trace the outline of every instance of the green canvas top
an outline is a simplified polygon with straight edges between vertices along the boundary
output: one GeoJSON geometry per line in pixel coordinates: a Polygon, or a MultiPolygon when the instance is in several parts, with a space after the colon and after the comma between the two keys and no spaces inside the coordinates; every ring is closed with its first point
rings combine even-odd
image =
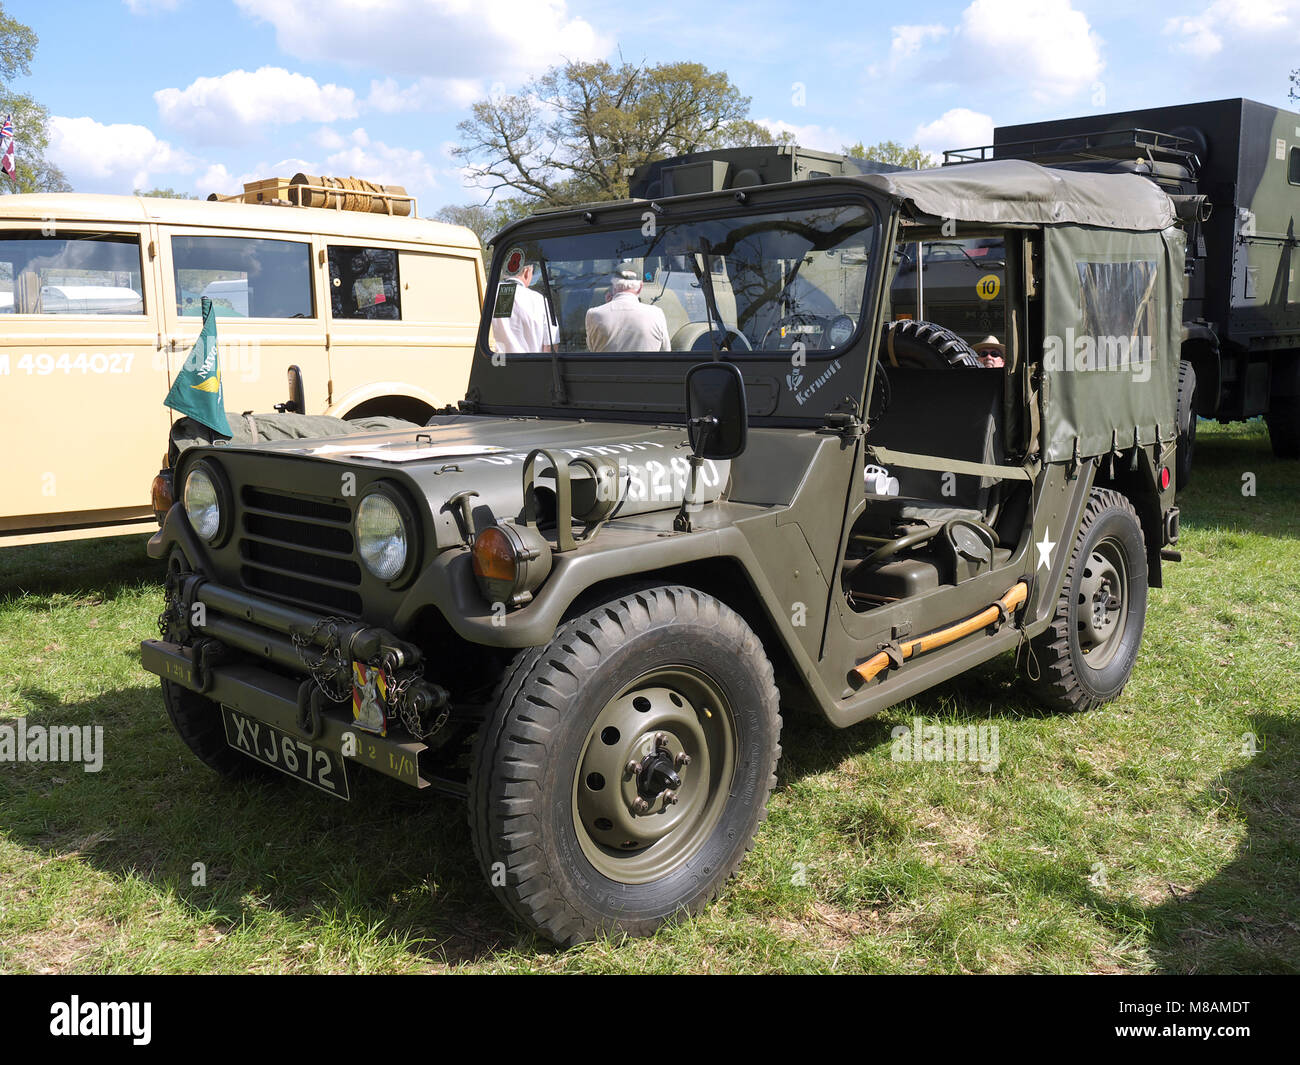
{"type": "Polygon", "coordinates": [[[863,176],[856,179],[884,193],[915,215],[992,223],[1069,224],[1139,231],[1162,231],[1175,223],[1174,208],[1167,195],[1147,178],[1130,174],[1106,174],[1049,169],[1024,160],[1006,159],[914,171],[903,171],[863,176]]]}

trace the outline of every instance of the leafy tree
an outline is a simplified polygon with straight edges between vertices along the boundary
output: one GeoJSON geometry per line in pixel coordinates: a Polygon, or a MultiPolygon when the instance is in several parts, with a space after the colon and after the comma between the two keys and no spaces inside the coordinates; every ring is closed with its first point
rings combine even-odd
{"type": "Polygon", "coordinates": [[[144,197],[166,198],[188,200],[199,200],[199,196],[176,191],[169,187],[165,188],[156,188],[146,191],[138,189],[133,189],[133,195],[144,197]]]}
{"type": "Polygon", "coordinates": [[[1293,101],[1300,100],[1300,67],[1291,71],[1290,76],[1290,82],[1289,99],[1293,101]]]}
{"type": "Polygon", "coordinates": [[[714,72],[695,62],[670,62],[649,66],[621,61],[616,65],[607,61],[571,62],[555,67],[526,84],[520,93],[481,100],[472,106],[470,117],[458,124],[463,143],[453,151],[490,190],[488,199],[500,191],[531,204],[555,206],[627,197],[629,174],[639,165],[660,158],[702,150],[772,142],[772,134],[748,118],[750,98],[742,95],[724,72],[714,72]]]}
{"type": "Polygon", "coordinates": [[[9,84],[16,77],[28,76],[38,43],[37,36],[32,29],[7,15],[0,2],[0,119],[11,114],[16,137],[16,186],[6,176],[0,179],[0,187],[6,192],[47,192],[70,191],[71,187],[60,169],[45,158],[49,137],[48,130],[49,112],[29,95],[13,91],[9,84]]]}
{"type": "Polygon", "coordinates": [[[529,214],[531,205],[517,198],[507,198],[492,203],[443,206],[434,216],[436,220],[469,228],[476,234],[485,253],[493,236],[508,224],[529,214]]]}
{"type": "Polygon", "coordinates": [[[900,143],[892,140],[888,140],[867,147],[861,142],[841,148],[842,154],[893,165],[916,169],[923,169],[932,165],[929,154],[917,144],[906,148],[900,143]]]}

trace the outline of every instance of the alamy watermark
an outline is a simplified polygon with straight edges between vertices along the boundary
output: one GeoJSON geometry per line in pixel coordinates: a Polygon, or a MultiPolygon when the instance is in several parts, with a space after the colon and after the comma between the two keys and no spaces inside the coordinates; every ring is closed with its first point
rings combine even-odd
{"type": "Polygon", "coordinates": [[[103,768],[103,726],[39,725],[28,725],[25,718],[18,718],[16,724],[0,725],[0,763],[9,762],[51,763],[55,762],[82,763],[85,772],[96,773],[103,768]]]}
{"type": "Polygon", "coordinates": [[[1067,328],[1064,336],[1048,335],[1044,340],[1043,365],[1048,372],[1093,372],[1102,371],[1131,373],[1134,383],[1145,383],[1151,378],[1153,361],[1153,343],[1150,335],[1130,335],[1114,336],[1077,334],[1073,328],[1067,328]]]}
{"type": "Polygon", "coordinates": [[[991,773],[1000,766],[1000,748],[999,731],[997,725],[971,725],[965,726],[926,724],[923,718],[913,718],[912,724],[895,726],[891,731],[891,760],[898,762],[942,761],[977,763],[981,771],[991,773]]]}

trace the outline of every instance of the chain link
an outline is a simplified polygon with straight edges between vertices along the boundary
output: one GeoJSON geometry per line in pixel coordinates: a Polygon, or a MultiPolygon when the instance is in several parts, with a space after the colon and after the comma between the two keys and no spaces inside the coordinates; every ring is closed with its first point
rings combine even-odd
{"type": "Polygon", "coordinates": [[[291,633],[291,640],[301,662],[311,678],[323,695],[332,702],[341,703],[351,699],[350,666],[344,660],[338,634],[338,626],[347,624],[346,619],[330,616],[319,618],[308,633],[296,632],[291,633]],[[325,636],[324,646],[319,656],[313,657],[310,648],[314,647],[323,632],[325,636]],[[347,676],[346,687],[340,677],[341,673],[347,676]]]}

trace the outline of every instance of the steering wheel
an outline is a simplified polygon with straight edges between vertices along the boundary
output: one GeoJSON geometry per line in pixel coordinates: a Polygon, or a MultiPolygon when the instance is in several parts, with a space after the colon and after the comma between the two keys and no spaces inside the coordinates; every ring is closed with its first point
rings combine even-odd
{"type": "Polygon", "coordinates": [[[717,349],[723,351],[752,351],[753,349],[747,337],[740,331],[727,327],[721,327],[711,330],[706,327],[693,342],[689,350],[699,352],[712,351],[716,343],[717,349]]]}

